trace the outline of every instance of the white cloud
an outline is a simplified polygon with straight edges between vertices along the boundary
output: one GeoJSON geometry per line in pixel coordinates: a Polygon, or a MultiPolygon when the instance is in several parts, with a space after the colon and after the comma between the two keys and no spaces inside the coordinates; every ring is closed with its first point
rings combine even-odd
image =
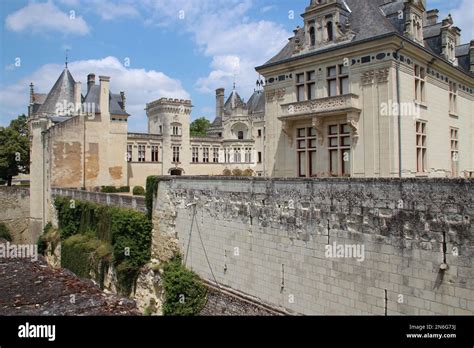
{"type": "Polygon", "coordinates": [[[90,31],[89,27],[82,17],[70,12],[66,13],[57,8],[51,1],[44,3],[31,3],[24,7],[8,15],[6,19],[6,29],[17,32],[23,32],[25,31],[37,33],[52,32],[59,32],[67,34],[87,35],[90,31]]]}
{"type": "Polygon", "coordinates": [[[474,39],[474,27],[472,19],[474,14],[474,2],[471,0],[463,0],[459,7],[450,11],[454,21],[454,24],[462,30],[461,37],[463,42],[466,43],[470,42],[471,39],[474,39]]]}
{"type": "MultiPolygon", "coordinates": [[[[77,61],[69,63],[69,68],[75,80],[82,82],[83,94],[86,94],[87,82],[87,75],[92,72],[97,76],[104,75],[111,77],[111,89],[115,94],[125,90],[127,101],[127,111],[131,116],[129,126],[129,131],[146,131],[146,114],[144,110],[147,103],[162,97],[189,99],[189,95],[184,89],[179,80],[173,79],[163,73],[154,70],[136,69],[126,69],[116,57],[107,57],[102,59],[77,61]]],[[[9,120],[21,113],[26,113],[29,95],[29,83],[34,82],[36,93],[48,93],[64,68],[59,65],[49,64],[41,67],[29,76],[12,85],[0,88],[0,111],[2,116],[1,123],[6,125],[9,120]]]]}
{"type": "Polygon", "coordinates": [[[121,18],[133,18],[139,16],[139,11],[135,8],[133,4],[122,2],[118,4],[110,1],[100,0],[87,0],[84,5],[88,5],[84,7],[89,10],[93,9],[103,20],[115,20],[121,18]]]}
{"type": "Polygon", "coordinates": [[[212,58],[209,74],[198,79],[195,85],[198,91],[206,93],[214,93],[214,89],[220,87],[231,88],[235,73],[237,85],[241,94],[248,97],[253,90],[257,75],[254,68],[264,63],[283,48],[291,34],[281,25],[270,21],[253,21],[248,18],[248,14],[253,5],[253,0],[199,0],[199,6],[192,0],[176,0],[171,3],[166,0],[144,0],[141,4],[151,9],[151,18],[146,22],[161,26],[173,26],[191,34],[194,40],[203,54],[212,58]],[[240,64],[237,73],[234,64],[237,60],[240,64]],[[184,19],[179,19],[180,10],[184,15],[184,19]]]}

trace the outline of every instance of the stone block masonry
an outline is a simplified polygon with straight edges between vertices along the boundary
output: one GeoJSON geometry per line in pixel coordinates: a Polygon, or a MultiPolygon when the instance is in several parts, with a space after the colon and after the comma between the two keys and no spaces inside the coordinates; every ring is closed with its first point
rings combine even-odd
{"type": "Polygon", "coordinates": [[[5,186],[0,188],[0,222],[5,223],[11,234],[14,243],[36,243],[36,240],[29,235],[28,228],[30,224],[30,196],[29,187],[13,186],[9,187],[5,186]]]}
{"type": "Polygon", "coordinates": [[[281,308],[290,313],[330,315],[474,315],[473,226],[473,180],[423,179],[278,179],[208,177],[162,177],[154,203],[155,233],[177,238],[188,266],[205,279],[258,299],[274,308],[281,308]]]}

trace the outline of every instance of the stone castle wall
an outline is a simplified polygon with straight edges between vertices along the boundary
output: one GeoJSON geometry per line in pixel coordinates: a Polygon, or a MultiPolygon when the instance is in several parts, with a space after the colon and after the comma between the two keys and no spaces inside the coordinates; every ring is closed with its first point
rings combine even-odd
{"type": "Polygon", "coordinates": [[[19,244],[36,243],[36,239],[29,237],[28,228],[30,221],[30,196],[29,187],[24,187],[14,186],[10,187],[2,186],[0,189],[0,222],[5,223],[11,234],[13,239],[13,242],[19,244]]]}
{"type": "Polygon", "coordinates": [[[428,315],[433,314],[458,315],[472,315],[474,311],[474,272],[472,268],[473,246],[473,180],[417,179],[317,179],[312,180],[182,177],[178,178],[162,178],[154,204],[154,219],[157,234],[177,237],[188,266],[206,279],[258,299],[274,308],[281,308],[289,312],[312,314],[428,315]],[[361,252],[351,256],[350,251],[361,252]]]}

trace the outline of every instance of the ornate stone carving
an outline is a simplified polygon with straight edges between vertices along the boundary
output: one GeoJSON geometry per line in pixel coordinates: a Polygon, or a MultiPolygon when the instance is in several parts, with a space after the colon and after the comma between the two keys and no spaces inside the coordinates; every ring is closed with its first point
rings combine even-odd
{"type": "Polygon", "coordinates": [[[277,100],[283,100],[286,93],[286,89],[285,88],[281,88],[281,89],[276,90],[276,94],[277,100]]]}
{"type": "Polygon", "coordinates": [[[266,92],[266,100],[270,102],[274,101],[275,99],[278,100],[283,100],[286,93],[286,89],[284,88],[280,88],[282,89],[276,89],[270,90],[266,92]]]}
{"type": "Polygon", "coordinates": [[[347,121],[352,130],[352,139],[354,144],[356,143],[359,138],[359,125],[360,113],[356,112],[349,112],[347,116],[347,121]]]}
{"type": "Polygon", "coordinates": [[[314,113],[330,111],[337,111],[342,110],[348,108],[352,108],[357,107],[357,96],[353,95],[344,95],[342,96],[332,97],[301,102],[295,103],[288,105],[286,110],[283,110],[289,115],[299,114],[314,113]]]}
{"type": "Polygon", "coordinates": [[[361,81],[362,85],[369,85],[373,84],[375,80],[379,84],[388,82],[389,70],[389,68],[381,68],[383,69],[372,70],[362,73],[361,77],[361,81]]]}

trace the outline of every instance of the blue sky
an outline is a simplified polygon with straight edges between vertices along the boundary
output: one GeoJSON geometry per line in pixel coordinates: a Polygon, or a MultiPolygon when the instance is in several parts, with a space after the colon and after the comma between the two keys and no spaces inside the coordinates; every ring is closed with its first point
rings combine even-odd
{"type": "MultiPolygon", "coordinates": [[[[0,0],[0,17],[2,24],[0,80],[0,125],[5,125],[18,114],[26,112],[29,82],[34,82],[36,92],[47,93],[63,69],[65,52],[69,51],[69,67],[75,79],[83,83],[84,89],[88,72],[111,76],[111,88],[113,92],[125,91],[127,96],[127,110],[131,115],[129,131],[146,131],[145,104],[161,97],[190,98],[195,106],[192,119],[203,116],[213,119],[215,107],[214,89],[224,86],[228,94],[235,79],[239,93],[246,99],[252,94],[257,75],[253,68],[264,63],[282,48],[296,26],[303,24],[300,15],[310,0],[121,0],[48,0],[36,1],[0,0]]],[[[473,0],[428,0],[428,8],[439,7],[442,17],[451,12],[456,25],[463,29],[463,42],[473,38],[473,0]]]]}

